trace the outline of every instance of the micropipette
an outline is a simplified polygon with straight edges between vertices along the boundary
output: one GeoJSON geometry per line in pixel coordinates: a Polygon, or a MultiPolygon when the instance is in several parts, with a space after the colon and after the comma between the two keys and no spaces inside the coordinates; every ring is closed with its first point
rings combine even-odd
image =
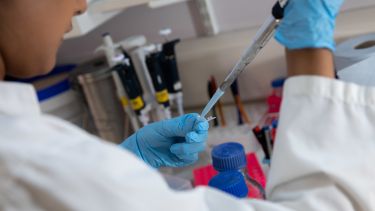
{"type": "Polygon", "coordinates": [[[165,43],[163,45],[162,50],[165,55],[165,62],[163,70],[164,72],[165,79],[167,83],[168,92],[170,93],[170,99],[172,103],[176,102],[179,115],[184,115],[183,96],[182,85],[179,74],[177,63],[177,59],[175,49],[176,45],[180,42],[180,39],[176,39],[165,43]]]}
{"type": "Polygon", "coordinates": [[[152,81],[154,87],[156,94],[155,92],[156,101],[161,105],[163,110],[164,110],[165,118],[170,119],[171,117],[170,104],[169,99],[169,95],[166,82],[165,77],[163,73],[163,69],[162,65],[164,60],[164,55],[162,52],[158,51],[150,54],[146,56],[146,62],[152,81]]]}
{"type": "Polygon", "coordinates": [[[268,18],[258,31],[251,45],[243,54],[232,70],[222,83],[204,109],[201,114],[202,117],[205,117],[207,114],[223,95],[227,89],[238,77],[244,70],[246,66],[252,62],[261,50],[268,42],[272,37],[282,18],[284,14],[284,8],[289,0],[279,0],[274,6],[272,10],[272,16],[268,18]]]}

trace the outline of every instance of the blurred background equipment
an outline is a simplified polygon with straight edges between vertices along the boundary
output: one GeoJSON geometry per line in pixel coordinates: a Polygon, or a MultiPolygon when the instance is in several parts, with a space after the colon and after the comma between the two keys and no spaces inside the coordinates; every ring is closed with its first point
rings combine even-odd
{"type": "Polygon", "coordinates": [[[87,102],[89,108],[99,136],[106,140],[116,143],[120,143],[126,137],[125,130],[125,122],[126,116],[122,107],[116,94],[116,86],[112,76],[112,70],[107,68],[107,64],[104,59],[100,58],[86,63],[79,66],[74,72],[72,76],[73,81],[79,84],[87,102]]]}
{"type": "Polygon", "coordinates": [[[171,105],[177,105],[178,115],[183,115],[184,113],[183,96],[182,83],[180,79],[180,76],[177,63],[176,46],[180,41],[180,39],[176,39],[169,42],[168,36],[172,33],[172,29],[167,28],[166,29],[160,30],[159,34],[165,38],[165,43],[162,44],[162,51],[164,55],[163,70],[165,79],[170,97],[171,105]]]}
{"type": "Polygon", "coordinates": [[[370,86],[375,86],[375,70],[374,66],[375,62],[375,33],[358,36],[344,41],[338,45],[335,53],[336,69],[338,78],[345,81],[356,83],[361,85],[370,86]]]}
{"type": "Polygon", "coordinates": [[[165,118],[170,119],[171,117],[169,93],[168,92],[167,85],[163,71],[164,66],[162,66],[164,62],[165,58],[164,54],[161,52],[154,52],[149,54],[146,58],[146,62],[152,81],[155,92],[155,96],[156,100],[159,105],[161,112],[163,112],[165,118]]]}

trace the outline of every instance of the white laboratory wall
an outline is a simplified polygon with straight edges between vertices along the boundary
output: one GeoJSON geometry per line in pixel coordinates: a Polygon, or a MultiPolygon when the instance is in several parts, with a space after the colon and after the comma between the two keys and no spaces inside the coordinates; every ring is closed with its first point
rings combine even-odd
{"type": "Polygon", "coordinates": [[[214,8],[214,12],[216,16],[217,22],[219,26],[219,30],[222,32],[251,27],[256,26],[262,23],[270,14],[271,9],[275,1],[273,0],[237,0],[233,1],[223,0],[211,0],[214,8]]]}
{"type": "MultiPolygon", "coordinates": [[[[220,32],[225,32],[234,30],[238,29],[242,29],[256,26],[262,23],[269,15],[272,7],[276,1],[274,0],[236,0],[232,1],[224,0],[208,0],[211,1],[214,9],[214,14],[216,15],[216,19],[220,32]]],[[[363,8],[371,5],[375,5],[375,0],[346,0],[343,6],[342,10],[345,11],[350,9],[354,9],[363,8]]]]}
{"type": "MultiPolygon", "coordinates": [[[[207,102],[207,81],[210,75],[215,75],[218,81],[222,80],[237,60],[254,35],[259,26],[269,14],[270,8],[274,2],[273,0],[212,0],[219,25],[223,33],[213,37],[201,37],[202,30],[200,27],[198,14],[194,8],[194,2],[190,1],[152,10],[145,6],[138,6],[127,10],[83,37],[65,41],[59,53],[58,59],[59,63],[76,63],[92,57],[93,51],[101,42],[101,33],[110,32],[115,40],[120,40],[132,35],[143,34],[152,42],[158,42],[162,40],[158,34],[159,29],[165,27],[171,27],[174,32],[172,37],[179,37],[185,40],[177,46],[178,61],[184,88],[185,105],[189,107],[202,105],[207,102]]],[[[276,77],[285,75],[285,63],[283,57],[283,48],[276,43],[272,41],[240,78],[240,90],[244,100],[251,100],[263,98],[270,92],[269,81],[276,77]]],[[[339,18],[336,36],[338,40],[360,34],[375,32],[375,0],[348,0],[344,6],[345,12],[339,18]]],[[[230,95],[226,93],[225,102],[232,102],[230,95]]]]}

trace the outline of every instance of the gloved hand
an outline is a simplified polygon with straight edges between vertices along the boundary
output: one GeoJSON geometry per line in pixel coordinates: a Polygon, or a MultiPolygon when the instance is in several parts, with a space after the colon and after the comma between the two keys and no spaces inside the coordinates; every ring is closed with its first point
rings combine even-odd
{"type": "Polygon", "coordinates": [[[205,149],[209,126],[208,122],[197,114],[189,114],[176,118],[157,122],[144,127],[123,142],[121,146],[131,151],[150,165],[156,168],[165,166],[172,167],[180,167],[192,164],[198,160],[198,153],[205,149]]]}
{"type": "Polygon", "coordinates": [[[289,49],[316,48],[327,48],[333,51],[335,50],[334,33],[336,17],[344,0],[289,0],[284,13],[284,18],[277,30],[275,37],[282,45],[289,49]]]}

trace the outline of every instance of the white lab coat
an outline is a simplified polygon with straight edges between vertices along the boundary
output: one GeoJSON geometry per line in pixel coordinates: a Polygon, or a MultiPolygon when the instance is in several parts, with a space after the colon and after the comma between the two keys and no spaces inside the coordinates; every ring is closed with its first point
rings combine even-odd
{"type": "Polygon", "coordinates": [[[277,139],[267,190],[269,201],[249,200],[239,200],[216,190],[202,187],[188,192],[175,192],[169,188],[158,173],[128,152],[88,134],[67,122],[40,113],[34,91],[30,86],[25,85],[0,82],[0,210],[51,210],[114,211],[118,210],[137,211],[246,211],[258,210],[263,211],[319,210],[324,211],[375,210],[375,90],[355,85],[318,77],[297,77],[288,80],[286,84],[277,139]]]}

